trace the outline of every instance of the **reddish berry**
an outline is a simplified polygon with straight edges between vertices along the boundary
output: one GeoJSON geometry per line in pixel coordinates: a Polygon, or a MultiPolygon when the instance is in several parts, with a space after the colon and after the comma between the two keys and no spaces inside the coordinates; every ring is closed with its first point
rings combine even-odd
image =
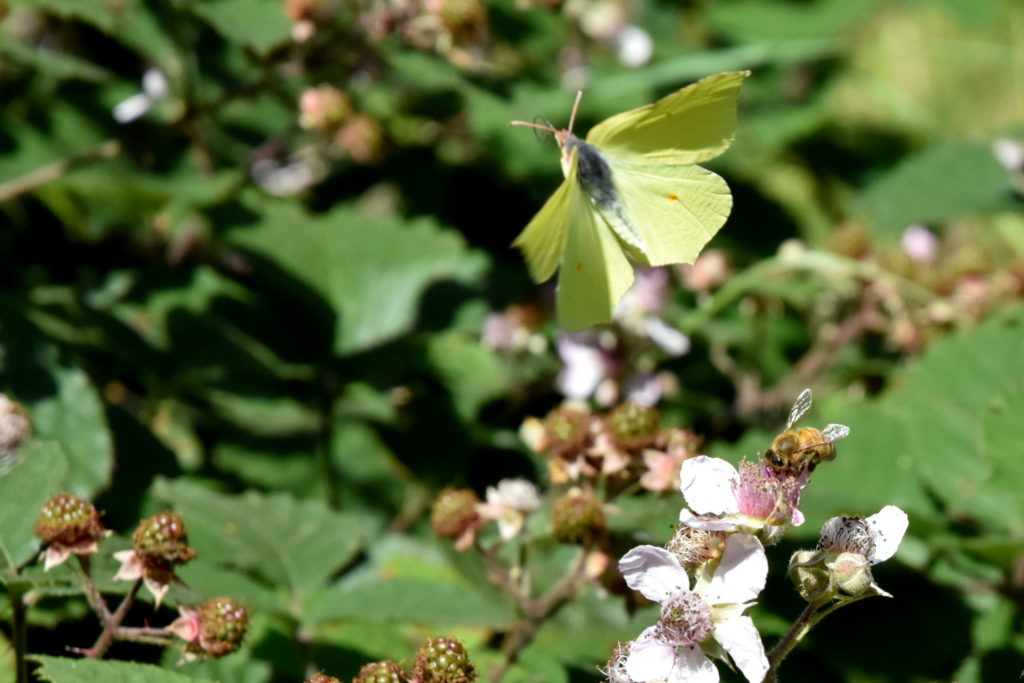
{"type": "Polygon", "coordinates": [[[561,457],[571,458],[585,448],[589,436],[591,415],[584,410],[568,407],[561,407],[548,414],[544,421],[546,450],[553,455],[561,457]]]}
{"type": "Polygon", "coordinates": [[[164,512],[142,520],[133,535],[133,541],[135,552],[140,558],[149,575],[153,571],[170,571],[174,566],[186,563],[195,557],[195,551],[188,544],[187,529],[180,517],[174,512],[164,512]]]}
{"type": "Polygon", "coordinates": [[[341,680],[335,677],[327,675],[323,672],[319,672],[307,679],[304,683],[343,683],[341,680]]]}
{"type": "Polygon", "coordinates": [[[431,522],[435,533],[439,536],[447,538],[458,538],[469,529],[480,522],[480,517],[476,507],[481,501],[471,489],[462,489],[446,488],[439,494],[432,507],[431,516],[431,522]]]}

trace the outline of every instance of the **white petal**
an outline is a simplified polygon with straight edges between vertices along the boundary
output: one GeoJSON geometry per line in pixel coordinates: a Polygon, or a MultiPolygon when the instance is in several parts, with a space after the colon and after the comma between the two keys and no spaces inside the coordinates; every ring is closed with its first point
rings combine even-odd
{"type": "Polygon", "coordinates": [[[654,343],[671,356],[676,357],[684,355],[691,349],[691,342],[686,335],[664,322],[660,317],[651,316],[646,319],[646,334],[654,343]]]}
{"type": "Polygon", "coordinates": [[[692,528],[710,531],[734,531],[737,525],[735,521],[731,518],[708,518],[697,515],[687,508],[683,508],[680,513],[680,522],[685,525],[692,528]]]}
{"type": "Polygon", "coordinates": [[[751,683],[760,683],[768,671],[769,665],[760,636],[751,618],[742,616],[721,623],[716,625],[713,636],[729,654],[736,666],[751,683]]]}
{"type": "Polygon", "coordinates": [[[868,560],[873,565],[890,558],[896,551],[908,527],[908,518],[905,512],[893,505],[888,505],[879,512],[867,518],[866,521],[874,536],[874,549],[868,560]]]}
{"type": "Polygon", "coordinates": [[[564,366],[556,381],[559,390],[569,398],[581,400],[589,398],[595,391],[600,382],[607,374],[604,354],[594,346],[579,342],[570,337],[564,336],[558,339],[558,352],[564,366]]]}
{"type": "Polygon", "coordinates": [[[739,511],[735,490],[739,477],[737,470],[729,463],[723,460],[706,456],[699,456],[684,461],[680,475],[682,493],[690,508],[699,515],[713,514],[718,515],[735,513],[739,511]]]}
{"type": "Polygon", "coordinates": [[[660,603],[669,597],[689,589],[689,582],[686,573],[675,556],[663,548],[647,545],[635,547],[619,560],[619,569],[629,587],[640,592],[648,599],[660,603]]]}
{"type": "Polygon", "coordinates": [[[756,537],[740,533],[729,536],[726,541],[722,559],[706,589],[701,591],[712,605],[719,604],[744,603],[755,599],[765,586],[768,570],[768,564],[764,550],[760,542],[756,537]]]}
{"type": "Polygon", "coordinates": [[[152,103],[150,98],[141,92],[122,101],[114,106],[112,114],[114,119],[119,123],[125,124],[135,120],[144,115],[150,108],[152,103]]]}
{"type": "Polygon", "coordinates": [[[169,84],[165,75],[159,69],[149,68],[143,75],[142,83],[143,85],[143,92],[152,99],[158,99],[165,96],[169,90],[169,84]]]}
{"type": "Polygon", "coordinates": [[[654,636],[655,626],[644,630],[632,644],[625,663],[625,671],[631,679],[639,683],[667,679],[676,661],[676,647],[659,642],[654,636]]]}
{"type": "Polygon", "coordinates": [[[668,683],[716,683],[720,680],[717,668],[705,654],[696,646],[681,647],[677,653],[676,664],[671,673],[668,683]]]}

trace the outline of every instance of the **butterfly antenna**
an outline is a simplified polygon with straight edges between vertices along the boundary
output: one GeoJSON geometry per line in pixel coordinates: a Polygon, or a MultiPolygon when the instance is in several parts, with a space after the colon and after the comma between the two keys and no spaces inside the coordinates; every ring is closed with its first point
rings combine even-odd
{"type": "Polygon", "coordinates": [[[574,104],[572,110],[568,127],[568,131],[571,133],[573,129],[575,119],[579,104],[581,100],[583,94],[583,90],[578,90],[576,96],[574,104]]]}
{"type": "Polygon", "coordinates": [[[546,131],[557,135],[557,129],[549,123],[548,125],[541,125],[536,123],[515,120],[509,122],[509,126],[517,126],[533,128],[533,129],[546,131]]]}

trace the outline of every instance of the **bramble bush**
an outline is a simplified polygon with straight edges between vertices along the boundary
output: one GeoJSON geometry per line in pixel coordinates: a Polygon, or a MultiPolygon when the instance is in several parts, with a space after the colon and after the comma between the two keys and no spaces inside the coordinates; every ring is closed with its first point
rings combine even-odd
{"type": "Polygon", "coordinates": [[[637,2],[605,0],[0,0],[0,600],[0,682],[435,682],[852,681],[1014,681],[1024,669],[1024,459],[1024,353],[1024,81],[1024,7],[1012,0],[637,2]],[[561,181],[557,144],[509,121],[567,122],[576,89],[583,89],[577,131],[716,72],[751,70],[741,90],[735,143],[706,166],[726,180],[734,198],[729,220],[694,264],[640,269],[609,324],[569,334],[556,324],[553,283],[535,285],[512,242],[561,181]],[[830,452],[813,430],[835,438],[830,452]]]}

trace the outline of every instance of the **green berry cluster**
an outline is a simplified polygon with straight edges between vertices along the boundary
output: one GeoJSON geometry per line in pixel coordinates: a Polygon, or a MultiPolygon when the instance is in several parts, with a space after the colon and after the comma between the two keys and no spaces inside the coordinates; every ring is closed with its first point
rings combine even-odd
{"type": "Polygon", "coordinates": [[[420,648],[415,657],[413,668],[416,678],[423,683],[468,683],[477,679],[475,668],[462,644],[456,639],[442,636],[428,641],[420,648]]]}
{"type": "Polygon", "coordinates": [[[217,597],[206,601],[197,608],[200,625],[199,644],[203,651],[214,656],[222,656],[237,650],[248,627],[248,611],[237,602],[225,597],[217,597]]]}
{"type": "Polygon", "coordinates": [[[605,418],[610,435],[618,447],[630,450],[638,450],[650,445],[656,438],[660,423],[660,416],[657,410],[630,402],[625,402],[613,409],[605,418]]]}
{"type": "Polygon", "coordinates": [[[408,683],[409,678],[406,672],[396,663],[390,660],[385,660],[366,664],[360,670],[357,676],[353,679],[353,683],[408,683]]]}
{"type": "Polygon", "coordinates": [[[552,514],[552,534],[556,541],[587,546],[595,543],[607,527],[605,513],[601,501],[591,494],[577,489],[566,493],[554,502],[552,514]]]}
{"type": "Polygon", "coordinates": [[[134,548],[147,570],[168,570],[175,566],[186,563],[195,557],[195,550],[188,545],[186,526],[177,514],[167,511],[142,520],[133,535],[134,548]]]}
{"type": "Polygon", "coordinates": [[[45,503],[35,526],[35,534],[47,544],[57,543],[67,546],[76,546],[97,541],[102,537],[104,529],[99,520],[99,515],[94,506],[89,502],[70,494],[61,494],[45,503]]]}

